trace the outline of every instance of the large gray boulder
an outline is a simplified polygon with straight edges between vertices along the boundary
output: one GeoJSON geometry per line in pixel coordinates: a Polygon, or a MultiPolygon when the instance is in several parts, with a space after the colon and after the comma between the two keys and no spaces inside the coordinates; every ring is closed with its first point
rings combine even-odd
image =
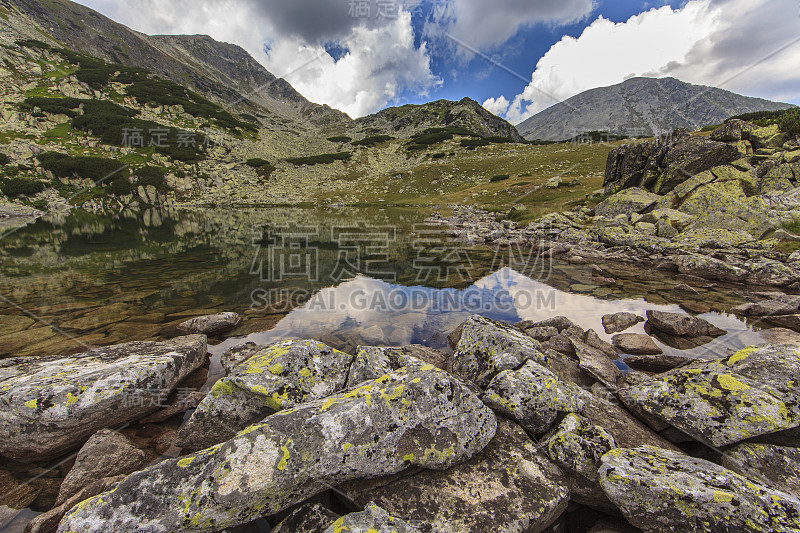
{"type": "Polygon", "coordinates": [[[374,504],[369,504],[363,512],[350,514],[339,519],[323,532],[326,533],[339,533],[343,532],[354,533],[421,533],[418,529],[401,520],[391,516],[384,510],[374,504]]]}
{"type": "Polygon", "coordinates": [[[211,315],[207,315],[193,318],[178,324],[177,329],[184,332],[211,335],[218,334],[235,328],[241,321],[241,317],[236,312],[224,312],[211,315]]]}
{"type": "Polygon", "coordinates": [[[796,345],[770,345],[744,349],[723,360],[671,371],[634,386],[620,389],[619,398],[632,411],[656,418],[711,446],[726,446],[754,437],[797,427],[800,423],[800,387],[800,348],[796,345]]]}
{"type": "Polygon", "coordinates": [[[633,449],[615,449],[603,456],[599,472],[603,489],[611,501],[617,505],[629,522],[647,532],[677,532],[696,531],[732,533],[737,532],[792,532],[800,530],[800,501],[788,494],[763,487],[731,471],[710,462],[654,447],[644,446],[633,449]]]}
{"type": "Polygon", "coordinates": [[[218,380],[180,431],[175,445],[192,450],[198,450],[226,441],[248,426],[278,411],[293,407],[300,403],[328,396],[345,388],[352,356],[313,340],[281,342],[265,348],[234,368],[230,375],[218,380]]]}
{"type": "Polygon", "coordinates": [[[150,533],[213,532],[283,510],[333,486],[355,479],[392,475],[411,467],[446,469],[470,457],[485,447],[494,436],[497,422],[495,416],[463,382],[440,370],[409,372],[398,371],[345,392],[279,412],[244,430],[231,440],[195,454],[163,462],[129,476],[115,490],[84,502],[69,513],[60,524],[59,533],[88,533],[112,531],[146,531],[150,533]]]}
{"type": "Polygon", "coordinates": [[[722,457],[722,465],[727,468],[766,486],[792,494],[795,498],[800,498],[800,448],[754,443],[741,443],[725,451],[722,457]]]}
{"type": "Polygon", "coordinates": [[[617,193],[600,203],[595,209],[596,216],[611,218],[624,214],[629,217],[634,214],[641,213],[653,205],[661,198],[657,195],[640,188],[630,188],[617,193]]]}
{"type": "Polygon", "coordinates": [[[546,358],[539,343],[519,330],[506,324],[475,315],[471,317],[464,323],[460,340],[452,359],[452,373],[484,387],[499,373],[505,370],[515,370],[529,359],[545,365],[546,358]]]}
{"type": "Polygon", "coordinates": [[[607,314],[602,317],[602,322],[605,332],[609,334],[619,333],[632,327],[639,323],[645,321],[642,317],[633,313],[627,312],[620,312],[613,314],[607,314]]]}
{"type": "Polygon", "coordinates": [[[506,370],[497,375],[488,386],[483,397],[485,403],[495,411],[511,417],[527,430],[534,434],[542,434],[548,431],[560,414],[581,410],[589,393],[582,389],[559,379],[556,375],[546,368],[533,361],[528,361],[518,371],[506,370]]]}
{"type": "Polygon", "coordinates": [[[758,129],[758,126],[739,119],[732,119],[727,121],[720,127],[713,131],[710,137],[712,141],[725,142],[731,142],[743,140],[748,140],[752,131],[758,129]]]}
{"type": "Polygon", "coordinates": [[[162,342],[135,342],[95,349],[88,352],[62,357],[13,358],[0,361],[0,455],[30,461],[50,459],[79,446],[100,429],[122,425],[136,420],[159,409],[158,405],[183,379],[203,365],[206,359],[206,336],[193,335],[162,342]]]}
{"type": "Polygon", "coordinates": [[[613,512],[617,509],[607,499],[600,485],[600,481],[597,471],[601,457],[610,450],[618,448],[614,438],[602,428],[593,424],[583,417],[572,413],[567,415],[555,431],[543,441],[542,447],[547,455],[564,473],[569,487],[571,500],[589,507],[608,512],[613,512]]]}
{"type": "Polygon", "coordinates": [[[347,388],[353,387],[363,382],[373,380],[404,367],[408,370],[435,367],[445,370],[447,365],[447,358],[444,354],[423,346],[415,345],[400,347],[371,347],[359,346],[348,373],[347,380],[347,388]]]}
{"type": "Polygon", "coordinates": [[[560,471],[541,454],[522,428],[509,420],[500,418],[498,422],[497,432],[491,443],[483,450],[470,459],[445,471],[424,471],[397,479],[387,479],[376,487],[363,487],[357,482],[338,487],[358,505],[374,502],[395,516],[414,522],[421,532],[480,533],[539,531],[546,527],[565,510],[569,500],[569,490],[560,471]]]}

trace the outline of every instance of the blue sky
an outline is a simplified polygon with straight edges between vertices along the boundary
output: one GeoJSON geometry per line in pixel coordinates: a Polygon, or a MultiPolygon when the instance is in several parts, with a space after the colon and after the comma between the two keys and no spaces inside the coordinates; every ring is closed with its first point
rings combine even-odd
{"type": "Polygon", "coordinates": [[[456,100],[468,96],[515,124],[557,102],[594,87],[620,83],[631,76],[673,77],[692,83],[716,86],[750,96],[800,103],[800,6],[796,0],[688,0],[668,2],[640,2],[629,0],[375,0],[130,0],[80,0],[84,4],[143,33],[203,34],[242,46],[275,75],[285,78],[307,99],[341,109],[356,118],[389,106],[443,98],[456,100]],[[489,56],[500,68],[482,56],[489,56]]]}

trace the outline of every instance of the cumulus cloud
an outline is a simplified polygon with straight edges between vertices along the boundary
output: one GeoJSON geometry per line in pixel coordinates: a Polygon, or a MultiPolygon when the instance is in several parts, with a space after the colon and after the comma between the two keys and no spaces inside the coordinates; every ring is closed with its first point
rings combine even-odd
{"type": "Polygon", "coordinates": [[[286,78],[298,91],[311,101],[327,104],[356,117],[377,111],[408,89],[422,96],[442,82],[431,72],[429,52],[426,43],[415,44],[410,14],[400,8],[387,10],[376,0],[360,3],[343,0],[306,0],[302,2],[288,2],[284,0],[174,0],[167,2],[152,0],[131,0],[124,3],[111,0],[84,0],[85,4],[144,33],[194,34],[205,33],[218,40],[240,45],[275,75],[286,78]],[[344,54],[331,55],[323,45],[335,45],[345,49],[344,54]]]}
{"type": "MultiPolygon", "coordinates": [[[[601,16],[588,26],[578,38],[564,37],[539,60],[529,85],[513,99],[503,115],[516,124],[558,102],[592,88],[613,85],[635,76],[665,77],[672,76],[687,82],[715,86],[749,95],[782,100],[797,98],[797,84],[800,79],[800,43],[775,54],[780,47],[797,39],[797,6],[790,0],[690,0],[680,10],[667,6],[649,10],[621,23],[614,23],[601,16]]],[[[498,109],[499,98],[491,98],[484,104],[498,109]]]]}
{"type": "Polygon", "coordinates": [[[505,115],[509,107],[510,103],[504,96],[500,96],[496,98],[490,98],[483,103],[483,107],[492,113],[500,116],[505,115]]]}
{"type": "MultiPolygon", "coordinates": [[[[483,0],[446,0],[436,4],[431,23],[426,28],[426,34],[433,37],[440,37],[447,33],[479,50],[495,47],[506,42],[524,28],[543,23],[562,25],[577,22],[590,15],[596,6],[594,0],[498,0],[488,3],[483,0]]],[[[469,50],[461,48],[460,52],[470,56],[469,50]]]]}

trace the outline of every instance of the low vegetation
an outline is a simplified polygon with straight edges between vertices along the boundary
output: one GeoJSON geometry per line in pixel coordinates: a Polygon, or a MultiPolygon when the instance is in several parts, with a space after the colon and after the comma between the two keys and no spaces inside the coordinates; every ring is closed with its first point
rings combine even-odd
{"type": "Polygon", "coordinates": [[[339,153],[324,154],[312,156],[286,159],[288,162],[297,166],[301,166],[305,165],[312,166],[320,164],[330,164],[336,161],[349,161],[352,157],[352,152],[341,152],[339,153]]]}
{"type": "Polygon", "coordinates": [[[97,182],[115,175],[127,175],[128,169],[119,161],[102,157],[80,156],[75,157],[55,152],[47,152],[37,156],[42,167],[46,170],[52,172],[56,178],[87,178],[97,182]]]}
{"type": "Polygon", "coordinates": [[[502,174],[500,175],[496,175],[491,178],[490,177],[490,182],[493,183],[504,181],[508,180],[511,176],[507,174],[502,174]]]}
{"type": "Polygon", "coordinates": [[[327,140],[334,143],[350,143],[352,140],[352,138],[347,136],[332,136],[334,137],[329,137],[327,140]]]}
{"type": "Polygon", "coordinates": [[[260,158],[252,158],[246,161],[247,165],[255,169],[257,173],[260,177],[268,179],[271,175],[276,169],[270,162],[264,159],[260,158]]]}
{"type": "Polygon", "coordinates": [[[782,132],[794,136],[800,135],[800,108],[792,108],[792,109],[777,111],[766,111],[744,114],[732,117],[725,122],[735,119],[738,119],[746,121],[762,127],[772,126],[777,124],[782,132]]]}
{"type": "Polygon", "coordinates": [[[42,192],[45,188],[45,184],[40,181],[24,178],[0,178],[0,190],[5,195],[9,197],[24,196],[31,196],[42,192]]]}
{"type": "Polygon", "coordinates": [[[394,137],[387,135],[375,135],[366,137],[358,141],[353,141],[351,144],[355,146],[373,147],[374,146],[394,139],[394,137]]]}

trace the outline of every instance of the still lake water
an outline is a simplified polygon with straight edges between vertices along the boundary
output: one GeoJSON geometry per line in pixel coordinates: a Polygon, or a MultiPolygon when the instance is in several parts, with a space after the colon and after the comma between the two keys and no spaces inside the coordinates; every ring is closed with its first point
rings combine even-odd
{"type": "MultiPolygon", "coordinates": [[[[263,344],[291,338],[320,340],[334,347],[351,351],[359,344],[396,346],[417,343],[448,350],[446,335],[474,313],[510,323],[564,315],[584,329],[593,329],[605,340],[601,316],[625,310],[643,315],[649,309],[682,312],[687,307],[730,333],[704,347],[681,351],[655,340],[666,352],[710,358],[762,341],[760,333],[726,311],[743,300],[736,291],[707,284],[695,285],[699,293],[690,299],[672,290],[685,281],[631,268],[568,264],[543,258],[535,250],[467,248],[442,233],[442,228],[423,224],[428,213],[410,209],[314,209],[270,208],[239,210],[220,209],[102,213],[75,212],[67,216],[48,216],[12,232],[0,231],[0,353],[0,357],[64,354],[133,340],[164,339],[177,335],[175,324],[194,316],[232,310],[243,315],[243,324],[222,338],[209,340],[212,364],[206,389],[222,374],[218,356],[226,349],[247,340],[263,344]]],[[[20,533],[36,512],[27,510],[0,533],[20,533]]],[[[629,331],[645,332],[642,323],[629,331]]]]}
{"type": "MultiPolygon", "coordinates": [[[[714,357],[761,340],[760,334],[726,311],[743,300],[723,287],[699,285],[697,297],[678,296],[672,289],[681,282],[653,272],[569,264],[542,258],[535,250],[468,248],[441,234],[440,228],[424,224],[427,213],[412,209],[324,209],[268,208],[252,209],[154,210],[103,214],[82,212],[43,218],[0,239],[0,357],[66,353],[133,340],[161,339],[176,335],[174,325],[192,316],[233,310],[245,317],[241,326],[223,338],[212,341],[212,355],[245,340],[264,343],[291,338],[314,338],[348,351],[360,344],[393,345],[416,343],[446,349],[446,334],[474,313],[511,323],[565,315],[584,329],[592,328],[609,341],[601,326],[602,315],[625,310],[641,314],[650,309],[680,312],[683,304],[731,334],[705,347],[682,352],[658,342],[665,352],[714,357]]],[[[644,332],[641,324],[631,331],[644,332]]]]}

